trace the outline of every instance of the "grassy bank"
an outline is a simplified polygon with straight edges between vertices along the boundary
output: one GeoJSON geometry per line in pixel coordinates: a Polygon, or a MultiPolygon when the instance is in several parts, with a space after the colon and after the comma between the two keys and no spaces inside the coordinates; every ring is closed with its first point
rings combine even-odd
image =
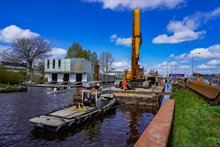
{"type": "Polygon", "coordinates": [[[175,110],[174,114],[173,127],[170,135],[169,146],[180,147],[203,147],[201,146],[210,147],[214,146],[212,147],[220,146],[220,106],[216,107],[217,106],[210,106],[207,102],[200,98],[196,95],[190,92],[187,92],[183,90],[177,90],[172,97],[175,101],[175,110]]]}
{"type": "Polygon", "coordinates": [[[11,88],[18,88],[21,87],[17,84],[13,84],[13,85],[8,84],[0,83],[0,89],[11,88]]]}

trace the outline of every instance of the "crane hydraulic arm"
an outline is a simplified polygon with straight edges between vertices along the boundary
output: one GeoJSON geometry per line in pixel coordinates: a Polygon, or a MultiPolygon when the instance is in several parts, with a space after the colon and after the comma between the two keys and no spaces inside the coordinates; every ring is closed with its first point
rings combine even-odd
{"type": "Polygon", "coordinates": [[[132,49],[131,70],[131,80],[138,80],[139,78],[139,67],[138,63],[139,59],[139,52],[142,41],[142,38],[140,30],[140,9],[136,8],[135,10],[134,8],[133,17],[132,40],[132,49]]]}

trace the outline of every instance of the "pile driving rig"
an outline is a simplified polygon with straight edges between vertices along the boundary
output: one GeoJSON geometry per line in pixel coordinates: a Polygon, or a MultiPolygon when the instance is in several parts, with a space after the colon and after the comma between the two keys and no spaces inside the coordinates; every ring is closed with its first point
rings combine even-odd
{"type": "MultiPolygon", "coordinates": [[[[140,10],[139,8],[135,8],[133,12],[133,19],[132,36],[132,46],[131,63],[131,71],[126,72],[123,78],[126,80],[127,84],[127,88],[130,89],[135,89],[133,88],[138,87],[141,85],[142,88],[143,86],[143,81],[145,80],[144,71],[144,67],[140,68],[139,63],[138,65],[140,51],[140,47],[142,43],[142,38],[140,28],[140,10]]],[[[115,87],[122,87],[122,82],[120,81],[116,81],[115,83],[115,87]]]]}

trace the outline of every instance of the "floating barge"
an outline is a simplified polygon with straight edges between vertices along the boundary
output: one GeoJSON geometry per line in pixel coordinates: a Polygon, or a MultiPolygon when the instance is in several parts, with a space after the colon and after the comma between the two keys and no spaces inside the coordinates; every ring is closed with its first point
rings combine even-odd
{"type": "Polygon", "coordinates": [[[118,102],[122,102],[128,104],[134,104],[143,105],[155,108],[159,108],[160,104],[162,100],[164,88],[164,86],[159,86],[148,89],[141,88],[137,88],[134,90],[124,90],[119,88],[111,87],[111,91],[113,92],[114,96],[117,100],[118,102]]]}
{"type": "Polygon", "coordinates": [[[42,129],[54,132],[59,132],[63,130],[65,130],[70,127],[73,127],[82,123],[89,119],[91,119],[99,115],[103,114],[108,110],[116,103],[116,99],[111,94],[101,95],[101,89],[93,88],[89,87],[82,90],[82,103],[75,104],[69,107],[68,107],[48,113],[47,114],[36,117],[29,120],[34,126],[35,128],[42,129]]]}

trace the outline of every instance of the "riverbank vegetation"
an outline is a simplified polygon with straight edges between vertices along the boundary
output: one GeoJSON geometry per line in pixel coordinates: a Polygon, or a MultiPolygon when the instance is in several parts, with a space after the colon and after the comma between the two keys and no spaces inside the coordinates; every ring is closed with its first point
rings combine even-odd
{"type": "Polygon", "coordinates": [[[1,64],[0,67],[0,80],[1,88],[10,86],[14,87],[14,85],[18,85],[21,81],[25,80],[26,74],[25,72],[14,72],[5,70],[5,69],[1,64]]]}
{"type": "Polygon", "coordinates": [[[43,84],[47,82],[47,78],[44,77],[44,75],[33,75],[32,78],[32,83],[41,84],[43,84]]]}
{"type": "Polygon", "coordinates": [[[174,113],[173,126],[170,135],[169,146],[176,146],[181,147],[189,146],[187,147],[194,146],[201,146],[199,147],[206,146],[219,146],[220,144],[220,106],[211,106],[205,101],[201,98],[199,97],[195,94],[187,91],[182,90],[178,90],[172,95],[172,99],[175,99],[175,108],[174,113]]]}
{"type": "Polygon", "coordinates": [[[14,88],[20,88],[20,85],[16,84],[10,85],[12,84],[8,84],[0,83],[0,89],[14,88]]]}

